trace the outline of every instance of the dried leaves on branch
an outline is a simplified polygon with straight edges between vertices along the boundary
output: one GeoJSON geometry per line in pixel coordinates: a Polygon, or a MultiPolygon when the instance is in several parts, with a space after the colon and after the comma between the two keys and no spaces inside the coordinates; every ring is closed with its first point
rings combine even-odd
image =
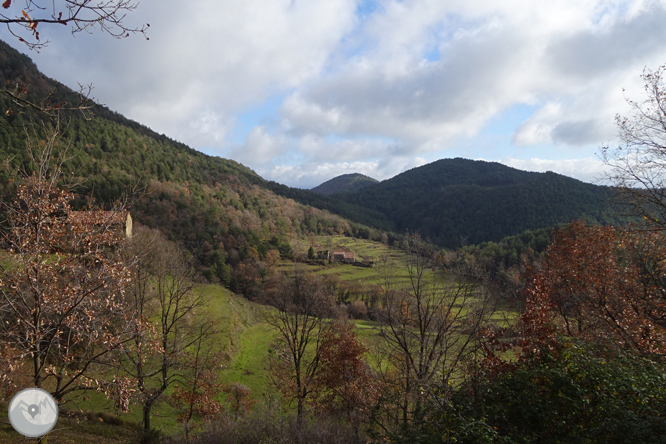
{"type": "MultiPolygon", "coordinates": [[[[211,340],[209,325],[200,325],[196,343],[192,344],[192,349],[187,351],[181,362],[181,366],[186,372],[184,376],[179,379],[178,384],[170,398],[181,410],[177,420],[184,425],[186,441],[189,437],[191,424],[195,416],[204,420],[210,420],[221,414],[222,406],[218,399],[223,387],[219,381],[220,377],[220,370],[224,361],[223,355],[217,351],[211,340]]],[[[234,384],[229,389],[234,410],[236,414],[249,410],[249,389],[241,384],[234,384]]]]}
{"type": "Polygon", "coordinates": [[[72,211],[69,204],[74,195],[58,187],[59,167],[50,157],[57,140],[55,135],[48,142],[41,156],[34,159],[39,170],[17,187],[15,200],[4,207],[5,219],[1,238],[9,255],[0,270],[0,340],[4,358],[15,356],[16,366],[28,373],[24,375],[12,373],[12,366],[0,366],[0,377],[9,382],[18,376],[29,377],[34,386],[48,388],[59,401],[71,391],[94,388],[117,396],[122,407],[126,407],[128,385],[122,379],[101,381],[100,373],[116,367],[118,352],[142,324],[125,302],[124,296],[131,277],[126,264],[116,253],[116,248],[123,242],[124,233],[113,225],[119,210],[91,214],[87,218],[72,211]],[[29,366],[20,366],[19,362],[29,362],[29,366]]]}
{"type": "MultiPolygon", "coordinates": [[[[146,33],[149,23],[137,27],[127,24],[126,15],[137,8],[138,3],[127,0],[5,0],[0,7],[0,23],[5,25],[11,34],[30,49],[39,50],[48,45],[49,41],[41,38],[40,34],[46,26],[54,30],[64,26],[70,28],[73,35],[83,31],[87,33],[97,30],[119,39],[138,33],[148,39],[146,33]]],[[[0,85],[0,93],[9,98],[15,108],[4,110],[6,117],[26,109],[34,110],[53,119],[58,117],[61,111],[80,111],[88,120],[91,116],[91,109],[95,105],[91,95],[92,87],[79,85],[78,98],[68,102],[58,98],[55,89],[47,92],[40,92],[38,98],[29,97],[36,85],[18,82],[14,79],[4,79],[8,83],[0,85]]]]}
{"type": "Polygon", "coordinates": [[[380,398],[382,386],[381,381],[377,380],[374,373],[364,359],[365,355],[370,349],[359,340],[352,323],[342,320],[336,320],[325,333],[320,349],[321,366],[315,381],[315,404],[318,410],[331,414],[341,414],[348,420],[357,425],[365,421],[369,418],[372,409],[380,398]]]}
{"type": "Polygon", "coordinates": [[[56,89],[53,89],[39,99],[34,99],[30,97],[27,87],[23,86],[19,83],[15,83],[4,89],[0,89],[0,93],[8,97],[14,107],[5,109],[4,113],[7,118],[14,116],[27,110],[35,111],[42,115],[51,119],[57,121],[62,112],[71,111],[79,111],[85,120],[89,120],[93,117],[92,110],[96,104],[91,96],[92,92],[92,85],[84,86],[79,84],[78,98],[72,102],[58,99],[56,89]]]}
{"type": "Polygon", "coordinates": [[[663,355],[666,351],[666,300],[662,281],[666,268],[666,250],[663,233],[620,232],[611,227],[585,226],[581,221],[555,233],[553,243],[546,254],[543,269],[531,277],[526,291],[528,300],[542,300],[553,311],[553,319],[566,335],[583,337],[598,343],[607,343],[634,350],[644,355],[663,355]]]}
{"type": "Polygon", "coordinates": [[[516,363],[538,363],[542,356],[557,356],[563,343],[571,339],[593,344],[599,350],[618,350],[653,359],[662,358],[666,353],[666,295],[662,279],[666,274],[666,237],[660,232],[619,231],[611,227],[586,226],[580,221],[555,232],[553,243],[546,252],[543,265],[537,269],[528,270],[525,275],[526,287],[524,291],[525,307],[516,326],[518,337],[512,347],[496,332],[488,331],[485,349],[487,357],[485,365],[495,373],[513,369],[516,363]],[[519,358],[510,363],[500,354],[509,348],[514,348],[513,356],[519,358]]]}

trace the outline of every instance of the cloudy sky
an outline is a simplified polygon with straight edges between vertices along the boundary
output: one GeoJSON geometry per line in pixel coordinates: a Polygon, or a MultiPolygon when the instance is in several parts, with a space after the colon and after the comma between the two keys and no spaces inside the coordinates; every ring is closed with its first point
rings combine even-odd
{"type": "Polygon", "coordinates": [[[71,87],[93,83],[95,98],[112,109],[207,154],[234,159],[254,169],[265,178],[306,189],[341,174],[357,172],[382,180],[411,168],[443,158],[460,157],[497,161],[520,169],[558,172],[593,183],[603,168],[597,156],[600,146],[615,143],[614,115],[627,112],[625,97],[640,99],[642,91],[640,75],[644,67],[655,68],[666,62],[666,1],[520,0],[201,0],[185,2],[172,0],[140,0],[137,9],[125,17],[128,27],[149,23],[148,41],[138,34],[118,41],[100,32],[72,36],[63,26],[41,27],[41,38],[50,40],[49,46],[37,53],[28,49],[2,29],[0,37],[31,57],[43,72],[71,87]]]}

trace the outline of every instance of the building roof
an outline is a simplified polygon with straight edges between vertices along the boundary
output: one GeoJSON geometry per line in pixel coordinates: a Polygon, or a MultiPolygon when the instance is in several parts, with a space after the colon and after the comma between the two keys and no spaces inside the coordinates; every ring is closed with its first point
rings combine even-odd
{"type": "Polygon", "coordinates": [[[75,223],[80,223],[96,225],[107,224],[113,225],[126,223],[128,219],[129,213],[128,211],[72,211],[69,215],[69,220],[75,223]]]}
{"type": "Polygon", "coordinates": [[[71,225],[79,225],[85,227],[98,226],[111,228],[115,230],[122,229],[125,233],[126,238],[132,238],[133,225],[131,216],[128,211],[71,211],[68,220],[71,225]]]}

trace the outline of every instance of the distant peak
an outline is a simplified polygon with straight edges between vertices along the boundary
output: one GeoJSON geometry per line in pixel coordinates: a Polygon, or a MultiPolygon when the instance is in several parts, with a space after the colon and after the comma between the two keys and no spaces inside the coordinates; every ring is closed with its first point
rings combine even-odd
{"type": "Polygon", "coordinates": [[[310,190],[316,193],[326,195],[351,192],[379,183],[380,181],[359,173],[350,173],[341,175],[327,181],[318,186],[310,190]]]}

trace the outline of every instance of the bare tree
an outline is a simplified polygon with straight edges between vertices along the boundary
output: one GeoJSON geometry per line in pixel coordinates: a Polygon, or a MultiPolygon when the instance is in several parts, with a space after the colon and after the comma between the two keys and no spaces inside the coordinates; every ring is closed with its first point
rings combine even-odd
{"type": "Polygon", "coordinates": [[[664,77],[666,66],[661,66],[655,71],[645,69],[641,76],[644,83],[646,98],[642,101],[626,100],[632,109],[630,116],[617,115],[615,119],[621,143],[616,149],[608,146],[602,147],[601,158],[611,169],[606,178],[615,185],[621,202],[631,214],[641,216],[648,224],[650,229],[666,230],[666,88],[664,84],[664,77]]]}
{"type": "MultiPolygon", "coordinates": [[[[202,419],[209,420],[220,414],[222,408],[218,398],[223,389],[219,381],[220,377],[219,371],[222,367],[223,357],[214,343],[214,338],[210,333],[211,324],[204,323],[199,325],[199,331],[195,342],[187,352],[181,366],[187,370],[187,374],[178,381],[178,385],[171,396],[171,400],[181,407],[181,412],[177,419],[184,425],[186,443],[189,440],[191,423],[196,415],[202,419]]],[[[244,400],[241,388],[242,384],[237,384],[237,391],[231,391],[238,396],[235,400],[237,409],[241,409],[240,405],[244,400]]],[[[249,397],[249,389],[245,388],[247,396],[249,397]]]]}
{"type": "MultiPolygon", "coordinates": [[[[149,24],[134,27],[126,23],[126,15],[136,9],[138,3],[131,0],[4,0],[0,9],[0,22],[6,25],[9,32],[30,49],[37,50],[44,48],[49,42],[40,38],[40,32],[44,27],[53,25],[70,27],[72,34],[83,32],[89,33],[96,29],[119,39],[138,33],[148,39],[146,34],[149,24]]],[[[91,118],[91,110],[95,105],[94,100],[91,96],[92,86],[79,85],[78,97],[76,101],[67,102],[57,96],[55,88],[47,92],[42,91],[40,98],[30,97],[28,91],[34,85],[25,85],[12,79],[7,85],[0,85],[0,93],[6,96],[19,110],[26,109],[36,110],[41,114],[53,119],[57,118],[62,111],[81,111],[86,119],[91,118]]],[[[4,111],[8,117],[16,110],[8,109],[4,111]]]]}
{"type": "Polygon", "coordinates": [[[395,386],[393,403],[399,408],[401,422],[408,423],[420,410],[430,384],[436,384],[446,387],[453,382],[462,362],[477,351],[476,336],[490,317],[490,301],[483,293],[479,285],[469,280],[461,270],[443,270],[430,246],[417,234],[408,234],[403,246],[407,252],[407,283],[400,286],[391,270],[396,266],[390,263],[380,268],[384,281],[382,298],[383,316],[380,334],[384,341],[384,358],[390,365],[383,367],[383,377],[388,384],[395,386]]]}
{"type": "Polygon", "coordinates": [[[266,321],[278,331],[278,351],[271,361],[271,368],[276,385],[286,395],[296,400],[298,417],[303,418],[306,399],[314,387],[314,382],[320,363],[320,348],[328,326],[327,316],[331,315],[334,298],[334,293],[330,287],[313,275],[309,275],[303,270],[297,269],[292,277],[284,280],[276,292],[271,296],[270,303],[278,310],[267,310],[266,321]]]}
{"type": "MultiPolygon", "coordinates": [[[[123,408],[127,407],[129,385],[126,380],[111,381],[99,379],[99,373],[117,367],[119,352],[131,338],[134,331],[143,327],[122,297],[132,279],[127,263],[118,256],[118,249],[124,241],[123,232],[113,226],[120,208],[110,212],[73,212],[69,204],[74,195],[57,186],[60,176],[60,162],[54,158],[58,142],[57,127],[46,141],[45,149],[33,151],[34,145],[28,141],[28,150],[38,170],[19,185],[13,202],[4,204],[5,219],[1,238],[10,257],[0,271],[0,342],[4,359],[12,356],[21,362],[29,362],[29,376],[35,387],[47,387],[59,402],[68,394],[77,390],[98,389],[110,394],[115,391],[123,408]]],[[[11,374],[13,365],[0,367],[0,378],[16,376],[11,374]]]]}
{"type": "Polygon", "coordinates": [[[44,26],[50,25],[69,26],[73,35],[82,31],[90,32],[96,29],[106,33],[116,38],[123,38],[135,33],[145,34],[149,24],[135,27],[126,24],[126,14],[136,9],[138,4],[129,0],[5,0],[0,11],[0,23],[4,23],[12,35],[32,49],[43,48],[49,42],[40,40],[40,32],[44,26]]]}
{"type": "Polygon", "coordinates": [[[133,269],[134,279],[128,299],[138,316],[145,320],[156,320],[153,330],[137,330],[132,342],[125,355],[124,366],[128,374],[136,379],[143,411],[144,430],[149,430],[152,409],[159,399],[172,384],[184,377],[187,350],[203,343],[205,338],[213,334],[213,326],[199,317],[207,299],[202,292],[196,289],[196,275],[189,257],[157,230],[140,229],[133,238],[129,249],[131,255],[140,258],[133,269]]]}

